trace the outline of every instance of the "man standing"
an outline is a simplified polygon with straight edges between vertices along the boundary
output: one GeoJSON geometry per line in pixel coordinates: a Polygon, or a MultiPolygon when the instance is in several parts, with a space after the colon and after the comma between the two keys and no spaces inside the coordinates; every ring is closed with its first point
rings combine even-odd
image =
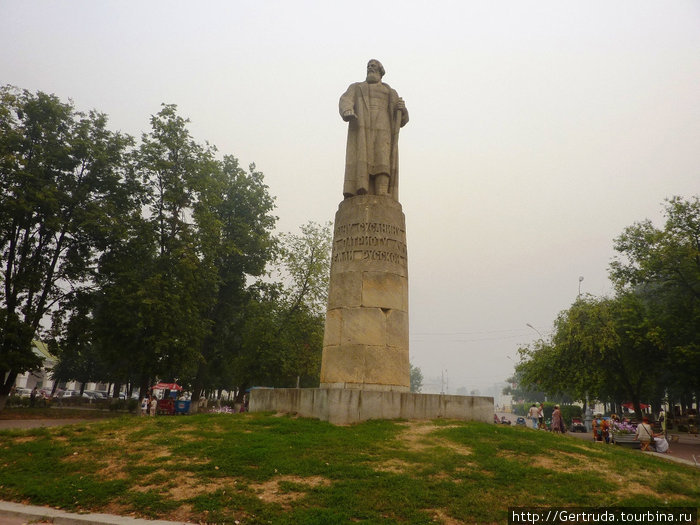
{"type": "Polygon", "coordinates": [[[538,425],[538,410],[536,404],[533,403],[530,408],[528,412],[528,416],[530,419],[532,423],[532,427],[533,429],[537,429],[538,425]]]}
{"type": "Polygon", "coordinates": [[[662,408],[659,414],[658,420],[660,424],[662,429],[662,433],[664,437],[665,438],[667,434],[666,429],[666,422],[665,413],[663,409],[664,408],[662,408]]]}
{"type": "Polygon", "coordinates": [[[381,81],[386,71],[379,61],[373,59],[368,62],[366,81],[351,84],[345,93],[340,98],[339,107],[341,118],[349,123],[346,153],[346,162],[343,194],[345,198],[365,194],[387,195],[398,201],[398,130],[410,120],[404,102],[390,86],[381,81]]]}

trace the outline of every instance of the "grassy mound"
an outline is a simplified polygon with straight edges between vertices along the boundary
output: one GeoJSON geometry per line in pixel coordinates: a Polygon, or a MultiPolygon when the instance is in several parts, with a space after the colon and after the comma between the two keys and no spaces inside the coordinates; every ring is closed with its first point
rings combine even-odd
{"type": "Polygon", "coordinates": [[[450,421],[372,421],[348,427],[336,427],[320,421],[262,414],[205,414],[193,416],[148,418],[128,416],[61,427],[0,432],[0,499],[57,507],[73,511],[94,511],[162,519],[198,522],[301,524],[370,523],[505,523],[508,506],[700,506],[700,470],[628,450],[522,428],[450,421]]]}

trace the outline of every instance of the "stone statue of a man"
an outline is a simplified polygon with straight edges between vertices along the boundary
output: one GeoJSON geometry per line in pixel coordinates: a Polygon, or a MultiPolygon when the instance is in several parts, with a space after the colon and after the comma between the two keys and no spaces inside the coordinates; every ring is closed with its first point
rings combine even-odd
{"type": "Polygon", "coordinates": [[[386,71],[379,61],[372,59],[367,64],[367,76],[365,81],[351,84],[347,90],[340,98],[339,107],[341,118],[349,123],[346,153],[346,162],[343,194],[345,198],[357,195],[368,194],[387,195],[398,201],[398,138],[399,128],[404,126],[410,119],[404,102],[392,88],[381,80],[386,71]]]}

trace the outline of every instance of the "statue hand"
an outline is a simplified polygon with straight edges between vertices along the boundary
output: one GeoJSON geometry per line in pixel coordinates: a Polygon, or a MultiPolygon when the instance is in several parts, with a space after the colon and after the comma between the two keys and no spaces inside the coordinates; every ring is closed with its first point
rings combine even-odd
{"type": "Polygon", "coordinates": [[[357,116],[352,109],[348,110],[347,110],[343,113],[342,118],[346,122],[351,120],[352,119],[357,119],[357,116]]]}
{"type": "Polygon", "coordinates": [[[399,110],[404,111],[406,108],[404,100],[401,98],[399,98],[396,104],[396,109],[399,110]]]}

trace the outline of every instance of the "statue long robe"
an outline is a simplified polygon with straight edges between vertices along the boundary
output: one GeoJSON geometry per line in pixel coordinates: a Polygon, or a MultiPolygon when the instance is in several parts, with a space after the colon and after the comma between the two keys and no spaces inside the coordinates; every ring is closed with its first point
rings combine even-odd
{"type": "MultiPolygon", "coordinates": [[[[346,151],[346,162],[343,192],[345,196],[356,195],[360,189],[370,194],[376,193],[371,175],[386,174],[390,176],[389,193],[392,198],[398,201],[398,150],[392,155],[393,150],[399,146],[393,142],[399,137],[395,119],[395,109],[399,98],[397,92],[384,83],[369,84],[365,82],[352,83],[340,99],[339,108],[341,116],[352,108],[358,119],[350,119],[349,124],[346,151]]],[[[408,113],[405,109],[401,115],[400,128],[408,122],[408,113]]]]}

